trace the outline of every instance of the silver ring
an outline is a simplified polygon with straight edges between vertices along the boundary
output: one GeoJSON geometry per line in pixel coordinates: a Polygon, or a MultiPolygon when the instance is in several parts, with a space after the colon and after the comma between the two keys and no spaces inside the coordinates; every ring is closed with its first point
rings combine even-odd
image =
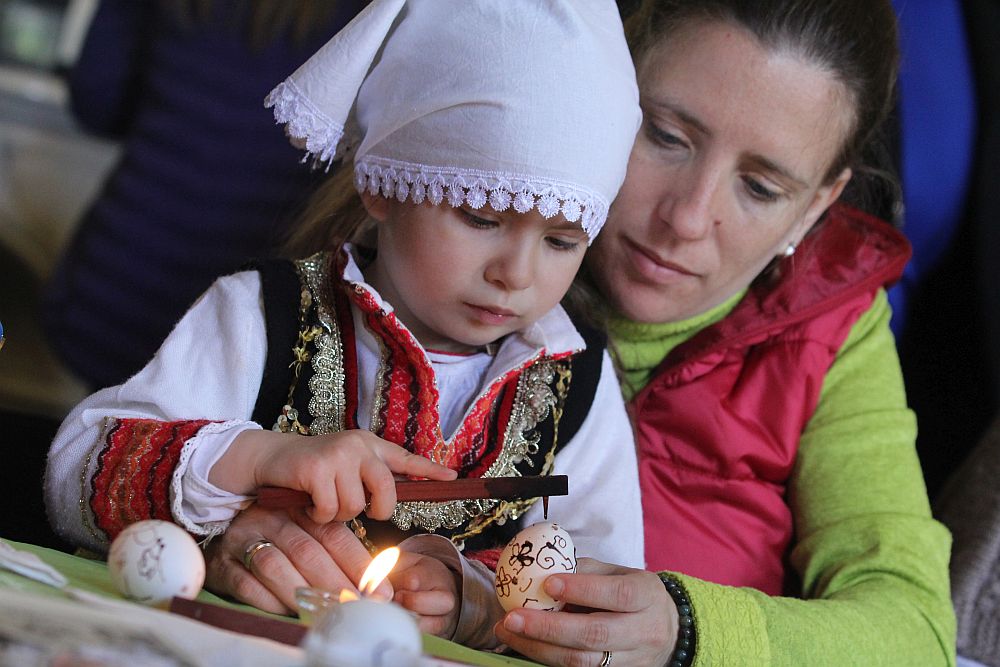
{"type": "Polygon", "coordinates": [[[250,544],[245,550],[243,556],[243,564],[247,570],[251,570],[251,566],[253,559],[259,551],[265,548],[276,546],[270,541],[265,539],[261,539],[250,544]]]}
{"type": "Polygon", "coordinates": [[[601,662],[598,665],[598,667],[608,667],[612,662],[612,652],[606,649],[603,653],[601,662]]]}

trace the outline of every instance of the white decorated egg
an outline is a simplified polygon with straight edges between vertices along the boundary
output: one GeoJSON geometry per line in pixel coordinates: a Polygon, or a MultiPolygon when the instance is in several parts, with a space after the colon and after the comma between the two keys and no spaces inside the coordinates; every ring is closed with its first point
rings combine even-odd
{"type": "Polygon", "coordinates": [[[560,610],[564,603],[552,598],[542,590],[543,581],[551,574],[572,573],[576,571],[577,562],[575,546],[568,532],[551,522],[540,522],[524,528],[502,550],[496,571],[495,586],[500,605],[507,611],[517,608],[527,608],[547,610],[560,610]]]}
{"type": "Polygon", "coordinates": [[[146,520],[129,525],[112,542],[108,556],[108,568],[113,584],[124,596],[143,603],[160,606],[166,605],[175,596],[191,599],[197,596],[204,582],[206,570],[205,562],[201,550],[193,538],[176,524],[158,520],[146,520]]]}

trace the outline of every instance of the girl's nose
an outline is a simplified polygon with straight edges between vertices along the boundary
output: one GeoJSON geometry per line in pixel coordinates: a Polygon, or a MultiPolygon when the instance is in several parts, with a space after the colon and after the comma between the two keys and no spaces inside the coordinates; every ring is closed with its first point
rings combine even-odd
{"type": "Polygon", "coordinates": [[[494,256],[487,267],[485,275],[487,281],[509,291],[517,291],[526,289],[532,285],[535,273],[534,258],[534,253],[527,243],[518,243],[513,247],[508,247],[503,249],[494,256]]]}
{"type": "Polygon", "coordinates": [[[720,221],[721,182],[717,176],[708,172],[690,174],[689,178],[671,184],[661,198],[658,213],[661,219],[668,224],[675,235],[682,240],[696,241],[705,238],[720,221]]]}

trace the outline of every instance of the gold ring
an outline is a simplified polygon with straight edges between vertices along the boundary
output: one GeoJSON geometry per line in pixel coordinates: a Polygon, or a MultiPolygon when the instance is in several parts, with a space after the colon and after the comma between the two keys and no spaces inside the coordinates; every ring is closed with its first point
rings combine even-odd
{"type": "Polygon", "coordinates": [[[599,663],[598,667],[607,667],[611,665],[612,659],[612,652],[607,650],[606,649],[603,653],[601,662],[599,663]]]}
{"type": "Polygon", "coordinates": [[[262,539],[250,544],[245,550],[243,556],[243,564],[247,570],[251,570],[251,567],[253,559],[259,551],[265,548],[275,546],[270,540],[262,539]]]}

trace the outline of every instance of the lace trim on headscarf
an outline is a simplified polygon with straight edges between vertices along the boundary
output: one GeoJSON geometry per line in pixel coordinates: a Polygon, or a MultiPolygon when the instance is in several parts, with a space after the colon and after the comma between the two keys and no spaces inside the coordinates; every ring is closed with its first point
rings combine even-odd
{"type": "MultiPolygon", "coordinates": [[[[512,209],[522,214],[535,209],[546,219],[561,213],[569,222],[579,222],[592,242],[607,218],[608,202],[595,192],[565,182],[455,167],[442,167],[404,162],[367,155],[355,163],[355,184],[359,192],[367,191],[404,202],[408,200],[418,205],[426,200],[436,205],[446,201],[455,208],[466,204],[477,210],[489,204],[494,211],[500,212],[512,209]]],[[[340,157],[338,149],[346,129],[314,105],[299,89],[290,77],[277,86],[266,98],[265,106],[273,109],[277,124],[287,124],[286,132],[294,145],[307,151],[304,160],[313,157],[317,163],[328,165],[340,157]]]]}
{"type": "Polygon", "coordinates": [[[380,194],[387,198],[395,197],[400,202],[410,201],[418,205],[426,200],[436,205],[446,201],[453,207],[467,205],[477,210],[488,204],[495,211],[500,212],[512,209],[521,214],[536,209],[546,220],[560,213],[570,222],[579,222],[591,242],[606,221],[608,204],[600,195],[570,184],[532,177],[528,178],[454,167],[441,167],[409,163],[366,155],[355,163],[355,185],[359,192],[367,191],[373,195],[380,194]]]}
{"type": "Polygon", "coordinates": [[[337,157],[337,147],[345,132],[344,126],[334,121],[314,104],[300,90],[292,78],[288,78],[273,89],[265,99],[265,108],[274,108],[274,116],[277,124],[287,124],[286,131],[293,145],[306,151],[305,160],[312,156],[320,163],[324,163],[328,166],[337,157]]]}

